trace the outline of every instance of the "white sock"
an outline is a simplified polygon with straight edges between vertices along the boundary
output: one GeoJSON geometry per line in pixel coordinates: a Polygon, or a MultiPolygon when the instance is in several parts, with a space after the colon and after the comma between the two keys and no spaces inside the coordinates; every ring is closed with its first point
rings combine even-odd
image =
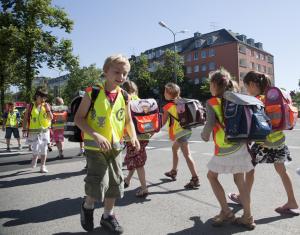
{"type": "Polygon", "coordinates": [[[113,209],[109,210],[110,209],[105,209],[104,207],[104,214],[103,215],[105,219],[108,218],[108,217],[113,215],[113,209]]]}
{"type": "Polygon", "coordinates": [[[83,207],[86,209],[94,209],[94,203],[92,204],[87,204],[87,203],[85,200],[83,207]]]}

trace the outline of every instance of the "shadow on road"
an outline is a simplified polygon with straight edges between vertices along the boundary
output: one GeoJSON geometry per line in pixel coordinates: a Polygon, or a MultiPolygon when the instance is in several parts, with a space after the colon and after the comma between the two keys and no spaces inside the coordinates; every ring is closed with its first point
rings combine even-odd
{"type": "Polygon", "coordinates": [[[72,199],[68,198],[64,198],[56,201],[54,201],[35,207],[24,210],[18,210],[0,211],[0,218],[9,218],[14,219],[4,223],[3,226],[8,227],[26,224],[33,223],[37,223],[54,220],[66,217],[75,215],[80,213],[80,206],[83,199],[80,197],[72,199]]]}
{"type": "Polygon", "coordinates": [[[10,174],[4,175],[0,175],[0,179],[10,177],[18,176],[23,175],[31,174],[33,173],[29,170],[24,170],[16,172],[10,174]]]}
{"type": "Polygon", "coordinates": [[[46,182],[51,180],[64,179],[71,177],[77,176],[85,174],[85,173],[82,169],[81,171],[73,172],[68,172],[51,175],[41,175],[41,173],[37,172],[39,175],[34,177],[28,178],[24,178],[6,181],[0,181],[0,188],[8,188],[12,187],[28,185],[46,182]]]}
{"type": "Polygon", "coordinates": [[[191,219],[189,220],[194,221],[194,226],[190,228],[184,229],[184,230],[173,233],[168,233],[168,235],[191,235],[195,234],[199,235],[201,234],[206,235],[213,234],[224,235],[228,235],[237,233],[241,233],[249,230],[246,230],[248,229],[242,227],[231,224],[225,224],[221,227],[213,227],[211,223],[211,220],[207,220],[205,223],[201,220],[199,216],[194,216],[189,218],[191,219]]]}

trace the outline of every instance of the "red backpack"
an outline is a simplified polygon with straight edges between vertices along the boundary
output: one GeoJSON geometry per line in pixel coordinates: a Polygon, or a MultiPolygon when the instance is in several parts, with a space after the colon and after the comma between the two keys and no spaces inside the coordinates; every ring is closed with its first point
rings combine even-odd
{"type": "Polygon", "coordinates": [[[276,87],[269,87],[266,92],[265,95],[265,107],[266,113],[269,117],[271,121],[273,131],[274,130],[289,130],[293,129],[296,124],[298,115],[298,109],[292,104],[292,100],[289,94],[286,92],[276,87]]]}
{"type": "Polygon", "coordinates": [[[134,123],[137,134],[144,134],[148,133],[159,132],[159,131],[161,127],[161,118],[159,113],[159,109],[157,103],[155,99],[141,99],[139,100],[132,100],[130,103],[131,114],[133,122],[134,123]]]}

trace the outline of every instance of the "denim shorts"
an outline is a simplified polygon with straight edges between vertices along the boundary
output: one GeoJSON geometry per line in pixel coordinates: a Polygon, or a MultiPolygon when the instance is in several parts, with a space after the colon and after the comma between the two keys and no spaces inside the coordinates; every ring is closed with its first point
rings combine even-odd
{"type": "Polygon", "coordinates": [[[12,133],[15,139],[16,137],[17,139],[20,138],[19,132],[18,128],[12,127],[6,127],[6,131],[5,136],[6,139],[11,139],[12,133]]]}
{"type": "Polygon", "coordinates": [[[85,182],[85,193],[89,196],[102,202],[105,198],[122,198],[124,193],[124,188],[123,183],[124,179],[122,169],[122,159],[121,152],[117,150],[113,149],[107,152],[103,152],[88,150],[85,151],[87,158],[87,174],[84,180],[85,182]]]}
{"type": "Polygon", "coordinates": [[[175,140],[179,143],[183,143],[188,142],[188,141],[190,138],[192,134],[193,133],[189,133],[189,134],[183,136],[178,138],[178,139],[175,140]]]}

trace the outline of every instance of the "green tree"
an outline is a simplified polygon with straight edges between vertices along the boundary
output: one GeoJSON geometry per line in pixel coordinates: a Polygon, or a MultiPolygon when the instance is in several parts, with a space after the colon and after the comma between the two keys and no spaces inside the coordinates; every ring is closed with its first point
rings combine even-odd
{"type": "Polygon", "coordinates": [[[32,81],[38,73],[38,69],[46,64],[50,68],[55,68],[67,70],[70,70],[73,66],[78,64],[77,58],[72,55],[72,41],[63,39],[59,40],[58,37],[52,34],[52,28],[58,28],[65,31],[66,33],[70,33],[72,29],[73,23],[62,9],[51,5],[52,0],[0,0],[3,12],[10,15],[11,25],[17,29],[17,40],[13,40],[14,45],[10,45],[9,50],[15,51],[18,58],[23,63],[19,63],[22,67],[22,75],[18,76],[20,85],[25,87],[26,97],[26,101],[30,101],[32,97],[32,81]]]}
{"type": "Polygon", "coordinates": [[[139,90],[139,96],[142,98],[148,98],[153,96],[153,90],[156,86],[156,82],[151,77],[151,75],[148,69],[148,60],[146,56],[147,55],[141,55],[141,56],[130,61],[131,67],[130,73],[129,76],[130,80],[134,81],[137,85],[139,90]]]}
{"type": "Polygon", "coordinates": [[[173,51],[169,50],[166,50],[160,62],[154,62],[154,66],[157,68],[155,72],[153,72],[152,76],[156,83],[158,90],[159,90],[160,98],[162,97],[164,91],[164,87],[166,83],[170,82],[174,82],[174,65],[175,63],[176,71],[177,83],[179,84],[183,81],[184,77],[183,60],[182,62],[181,56],[177,53],[173,51]]]}
{"type": "Polygon", "coordinates": [[[93,64],[88,67],[79,68],[79,67],[73,69],[69,75],[69,78],[67,83],[63,90],[63,94],[62,96],[66,104],[70,103],[70,102],[74,97],[78,91],[83,90],[89,86],[92,86],[98,83],[102,74],[102,70],[98,68],[97,68],[95,64],[93,64]]]}

